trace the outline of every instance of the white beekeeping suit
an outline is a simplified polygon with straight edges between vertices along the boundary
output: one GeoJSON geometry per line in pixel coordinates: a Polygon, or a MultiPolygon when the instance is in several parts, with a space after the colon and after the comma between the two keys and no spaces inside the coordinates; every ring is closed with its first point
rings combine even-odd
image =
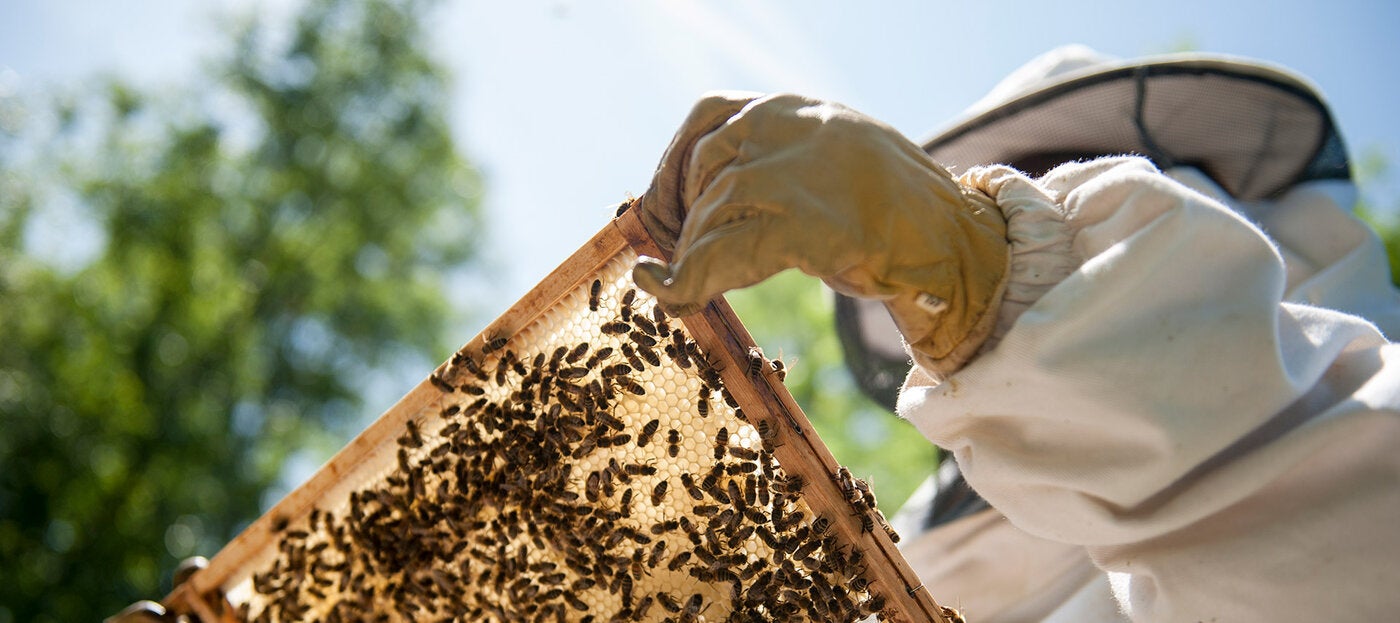
{"type": "MultiPolygon", "coordinates": [[[[1400,554],[1400,423],[1394,410],[1400,371],[1384,335],[1400,335],[1400,310],[1381,242],[1349,212],[1356,192],[1348,179],[1286,180],[1267,197],[1242,202],[1198,169],[1180,165],[1159,176],[1147,161],[1119,158],[1064,165],[1037,181],[1001,167],[973,168],[963,179],[989,190],[1008,217],[1014,267],[997,330],[983,354],[941,386],[910,376],[899,409],[932,440],[954,452],[969,482],[995,506],[918,534],[932,491],[928,485],[898,519],[911,535],[902,547],[938,598],[960,604],[971,621],[1142,621],[1371,620],[1393,618],[1394,562],[1400,554]]],[[[1045,122],[1063,127],[1076,106],[1043,101],[1025,106],[1019,134],[949,141],[947,132],[934,140],[933,156],[1014,160],[1014,152],[1114,152],[1113,138],[1083,139],[1030,129],[1045,122]]],[[[1004,103],[1040,89],[1068,67],[1101,96],[1116,92],[1094,76],[1133,66],[1109,63],[1081,48],[1066,48],[1036,60],[989,98],[1004,103]]],[[[1194,119],[1181,117],[1152,126],[1160,134],[1188,131],[1194,119]]],[[[1306,160],[1319,150],[1285,146],[1306,160]]],[[[1230,115],[1257,115],[1242,104],[1230,115]]],[[[1220,141],[1262,138],[1222,135],[1220,141]]],[[[992,135],[1013,130],[980,127],[992,135]]]]}
{"type": "Polygon", "coordinates": [[[1348,213],[1353,196],[1344,150],[1326,107],[1311,85],[1284,70],[1238,59],[1189,55],[1116,64],[1078,46],[1041,57],[1006,80],[967,115],[921,148],[886,125],[841,105],[793,95],[715,93],[700,100],[673,140],[639,206],[645,224],[673,261],[640,260],[633,278],[673,313],[690,313],[714,295],[794,267],[822,279],[841,294],[882,303],[915,360],[898,407],[931,441],[951,451],[967,480],[992,506],[948,521],[924,522],[926,495],[907,514],[905,552],[931,594],[977,621],[1393,621],[1400,610],[1395,561],[1400,560],[1400,354],[1384,337],[1400,330],[1400,307],[1377,236],[1348,213]]]}

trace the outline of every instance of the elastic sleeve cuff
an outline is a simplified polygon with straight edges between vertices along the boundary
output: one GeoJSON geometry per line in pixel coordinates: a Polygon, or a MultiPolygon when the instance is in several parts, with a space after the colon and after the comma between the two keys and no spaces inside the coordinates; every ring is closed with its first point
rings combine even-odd
{"type": "Polygon", "coordinates": [[[1010,167],[997,165],[972,168],[960,176],[958,181],[965,186],[979,190],[992,198],[1007,222],[1007,235],[1010,251],[1010,262],[1004,292],[991,333],[978,350],[979,354],[995,347],[1020,317],[1047,292],[1076,270],[1083,261],[1073,253],[1072,244],[1074,234],[1059,199],[1024,174],[1010,167]]]}

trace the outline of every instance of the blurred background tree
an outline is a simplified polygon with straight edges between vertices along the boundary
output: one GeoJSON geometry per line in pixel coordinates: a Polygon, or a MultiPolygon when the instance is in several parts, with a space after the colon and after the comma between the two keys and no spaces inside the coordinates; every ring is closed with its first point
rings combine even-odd
{"type": "Polygon", "coordinates": [[[136,599],[163,596],[177,560],[193,553],[211,554],[257,514],[290,452],[310,446],[338,447],[362,421],[363,386],[388,368],[414,367],[422,377],[451,347],[442,274],[475,261],[479,221],[477,175],[455,148],[444,117],[445,76],[423,52],[422,3],[414,0],[309,1],[288,33],[254,21],[244,24],[209,80],[164,100],[112,79],[55,104],[53,132],[38,138],[11,123],[0,147],[0,406],[0,556],[6,568],[0,588],[0,619],[24,621],[92,621],[136,599]],[[67,204],[90,229],[92,240],[42,237],[43,220],[67,204]],[[77,262],[57,247],[91,247],[77,262]]]}

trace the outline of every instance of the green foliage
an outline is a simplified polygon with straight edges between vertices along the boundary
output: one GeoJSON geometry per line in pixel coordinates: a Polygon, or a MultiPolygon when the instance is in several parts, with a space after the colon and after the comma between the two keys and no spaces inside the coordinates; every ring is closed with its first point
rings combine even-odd
{"type": "Polygon", "coordinates": [[[785,383],[837,460],[851,469],[856,476],[867,479],[876,493],[882,510],[888,515],[893,514],[921,482],[937,467],[937,449],[910,424],[890,413],[861,393],[844,364],[841,346],[834,327],[834,302],[819,280],[795,271],[786,271],[754,287],[725,295],[768,358],[782,358],[789,369],[785,383]]]}
{"type": "MultiPolygon", "coordinates": [[[[245,25],[215,79],[168,103],[116,81],[57,108],[55,135],[26,143],[38,156],[21,158],[21,140],[0,141],[0,621],[87,620],[170,589],[167,575],[182,556],[212,553],[257,514],[289,453],[316,443],[340,443],[360,410],[363,383],[382,368],[421,363],[424,373],[445,354],[447,310],[439,274],[474,259],[475,172],[456,153],[444,118],[444,74],[421,51],[423,6],[411,0],[313,0],[279,49],[267,42],[269,27],[245,25]],[[71,268],[55,265],[56,248],[37,248],[48,209],[70,196],[92,232],[92,255],[71,268]]],[[[83,245],[82,235],[45,246],[83,245]]]]}

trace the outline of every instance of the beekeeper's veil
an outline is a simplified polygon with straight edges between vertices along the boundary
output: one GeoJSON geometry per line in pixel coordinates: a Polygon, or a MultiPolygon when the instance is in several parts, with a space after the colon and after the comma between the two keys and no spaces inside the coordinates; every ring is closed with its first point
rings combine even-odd
{"type": "MultiPolygon", "coordinates": [[[[1281,67],[1242,58],[1191,53],[1150,57],[1129,61],[1113,59],[1080,45],[1068,45],[1043,54],[1015,71],[955,120],[924,142],[924,149],[937,161],[957,173],[977,164],[1011,164],[1035,176],[1062,162],[1108,154],[1145,155],[1163,169],[1184,165],[1197,168],[1243,202],[1271,198],[1302,181],[1351,177],[1345,149],[1326,103],[1311,82],[1281,67]]],[[[849,364],[863,390],[890,408],[909,364],[893,325],[881,304],[838,297],[837,322],[849,364]]]]}

